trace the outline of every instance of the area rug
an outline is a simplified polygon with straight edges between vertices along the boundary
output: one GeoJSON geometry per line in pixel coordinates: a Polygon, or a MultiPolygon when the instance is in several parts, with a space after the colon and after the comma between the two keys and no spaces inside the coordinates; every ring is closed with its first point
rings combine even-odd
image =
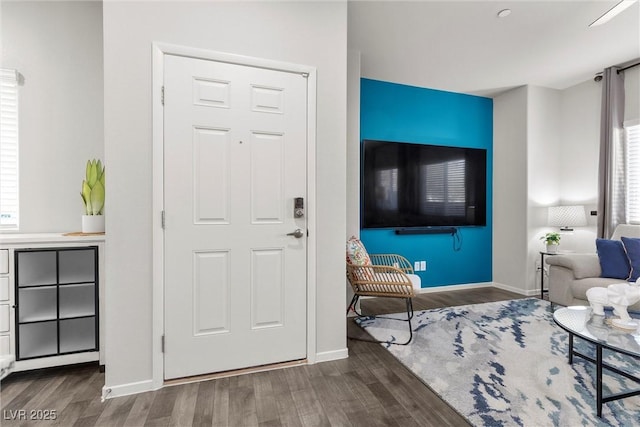
{"type": "MultiPolygon", "coordinates": [[[[523,299],[421,311],[416,311],[413,322],[414,338],[408,346],[383,344],[396,358],[474,426],[640,426],[640,395],[604,404],[601,419],[596,414],[595,366],[575,356],[573,365],[568,364],[568,334],[554,323],[549,302],[535,298],[523,299]]],[[[376,339],[403,342],[408,335],[406,322],[377,318],[366,317],[357,320],[358,324],[376,339]]],[[[635,359],[605,350],[603,354],[607,362],[640,376],[640,363],[635,359]]],[[[604,396],[614,392],[633,390],[638,385],[624,378],[604,373],[604,396]]],[[[575,338],[576,349],[588,354],[594,354],[591,344],[575,338]]],[[[388,316],[402,318],[402,314],[388,316]]]]}

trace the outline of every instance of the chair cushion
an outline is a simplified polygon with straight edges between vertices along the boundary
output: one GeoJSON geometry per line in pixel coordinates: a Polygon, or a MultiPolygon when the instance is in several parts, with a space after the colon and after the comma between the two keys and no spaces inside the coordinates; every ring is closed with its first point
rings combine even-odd
{"type": "Polygon", "coordinates": [[[621,237],[627,257],[631,267],[631,271],[627,280],[635,282],[640,276],[640,238],[623,237],[621,237]]]}
{"type": "Polygon", "coordinates": [[[605,239],[596,239],[596,247],[601,269],[601,277],[621,279],[628,279],[631,269],[629,260],[622,241],[605,239]]]}
{"type": "Polygon", "coordinates": [[[415,290],[420,290],[421,288],[421,277],[415,274],[407,274],[415,290]]]}
{"type": "Polygon", "coordinates": [[[411,274],[395,272],[376,272],[371,278],[376,281],[380,281],[394,283],[406,283],[405,276],[410,280],[412,286],[416,291],[421,289],[421,277],[415,274],[411,274]]]}
{"type": "Polygon", "coordinates": [[[356,237],[352,235],[347,242],[346,249],[346,260],[347,264],[352,265],[360,266],[367,265],[371,265],[371,261],[367,251],[361,241],[356,237]]]}

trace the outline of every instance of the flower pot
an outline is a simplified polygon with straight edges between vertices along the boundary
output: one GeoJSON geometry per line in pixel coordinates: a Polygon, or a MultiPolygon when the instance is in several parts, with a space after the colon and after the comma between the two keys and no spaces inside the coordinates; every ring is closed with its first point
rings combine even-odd
{"type": "Polygon", "coordinates": [[[548,244],[547,243],[546,248],[547,253],[557,253],[558,249],[558,245],[556,244],[548,244]]]}
{"type": "Polygon", "coordinates": [[[82,233],[100,233],[105,231],[105,219],[104,215],[82,215],[82,233]]]}

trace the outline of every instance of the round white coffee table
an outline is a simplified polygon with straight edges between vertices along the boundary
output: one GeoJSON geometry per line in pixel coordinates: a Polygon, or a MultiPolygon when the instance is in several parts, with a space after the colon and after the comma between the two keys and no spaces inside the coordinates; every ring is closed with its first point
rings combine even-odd
{"type": "Polygon", "coordinates": [[[634,396],[640,395],[640,389],[604,396],[602,390],[602,378],[603,368],[608,370],[640,384],[640,378],[622,370],[604,363],[602,359],[602,352],[603,348],[640,359],[640,331],[630,332],[615,328],[607,324],[604,317],[588,314],[584,322],[580,320],[579,309],[574,309],[570,307],[565,307],[554,311],[553,318],[556,324],[569,333],[568,363],[572,364],[574,355],[596,364],[596,394],[597,416],[601,417],[603,403],[634,396]],[[577,336],[595,345],[596,353],[596,359],[574,350],[574,336],[577,336]]]}

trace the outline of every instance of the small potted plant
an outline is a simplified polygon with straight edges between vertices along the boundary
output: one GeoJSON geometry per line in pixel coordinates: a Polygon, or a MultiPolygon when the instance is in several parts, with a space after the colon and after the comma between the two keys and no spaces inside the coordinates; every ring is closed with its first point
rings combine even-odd
{"type": "Polygon", "coordinates": [[[543,236],[539,239],[544,241],[546,245],[546,251],[549,253],[557,253],[557,248],[560,243],[561,237],[560,233],[556,232],[548,232],[543,236]]]}
{"type": "Polygon", "coordinates": [[[86,176],[82,183],[81,195],[84,205],[84,209],[85,213],[82,217],[82,233],[100,233],[105,231],[105,223],[103,214],[105,198],[105,169],[100,160],[93,159],[87,162],[86,169],[86,176]]]}

